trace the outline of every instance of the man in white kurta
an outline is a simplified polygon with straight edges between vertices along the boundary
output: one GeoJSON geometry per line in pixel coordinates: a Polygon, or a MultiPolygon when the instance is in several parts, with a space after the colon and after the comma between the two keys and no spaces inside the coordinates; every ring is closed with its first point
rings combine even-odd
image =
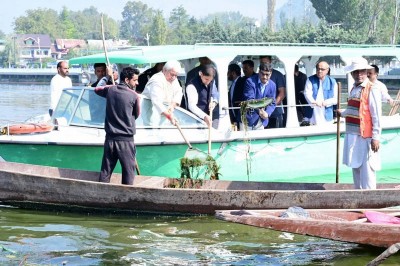
{"type": "Polygon", "coordinates": [[[60,98],[63,89],[72,87],[72,82],[69,76],[69,67],[68,62],[64,61],[60,61],[57,65],[57,71],[58,73],[51,79],[50,88],[51,93],[50,94],[50,104],[49,113],[51,117],[53,112],[53,111],[56,107],[60,98]]]}
{"type": "Polygon", "coordinates": [[[181,69],[181,64],[177,61],[168,61],[164,66],[161,72],[153,75],[146,85],[142,94],[151,100],[151,105],[143,103],[142,118],[145,125],[160,125],[164,122],[163,117],[169,120],[173,124],[175,125],[175,119],[173,115],[174,108],[180,105],[183,93],[180,85],[177,79],[177,75],[181,69]]]}
{"type": "MultiPolygon", "coordinates": [[[[318,77],[319,81],[318,91],[316,97],[314,97],[313,89],[313,85],[311,80],[314,77],[312,76],[307,79],[306,84],[304,90],[304,95],[308,103],[312,105],[313,110],[313,114],[309,121],[312,125],[321,125],[329,123],[333,123],[333,105],[337,105],[337,97],[338,89],[337,84],[335,79],[331,78],[328,74],[329,70],[329,66],[327,62],[321,60],[316,66],[316,72],[315,76],[318,77]],[[332,89],[332,96],[325,98],[324,95],[324,91],[331,90],[332,89]],[[326,114],[327,111],[330,111],[329,118],[327,120],[326,114]],[[326,88],[324,88],[324,86],[330,86],[334,88],[326,88]]],[[[303,120],[307,121],[307,117],[303,120]]]]}
{"type": "Polygon", "coordinates": [[[376,171],[380,170],[381,166],[379,152],[381,129],[381,91],[370,83],[367,77],[367,71],[370,67],[365,59],[354,60],[351,65],[345,68],[347,72],[350,72],[355,81],[349,95],[349,99],[358,99],[362,98],[361,91],[370,86],[371,88],[368,97],[368,106],[372,127],[372,137],[362,137],[360,127],[348,122],[347,119],[353,119],[355,114],[354,111],[359,112],[349,106],[346,110],[338,111],[338,115],[346,118],[346,132],[343,151],[343,163],[352,168],[353,172],[354,187],[357,189],[376,189],[376,171]]]}

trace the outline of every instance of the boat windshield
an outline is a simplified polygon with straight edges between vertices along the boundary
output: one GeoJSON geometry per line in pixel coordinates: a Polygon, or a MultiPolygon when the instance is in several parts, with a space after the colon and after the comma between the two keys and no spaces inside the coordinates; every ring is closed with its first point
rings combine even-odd
{"type": "MultiPolygon", "coordinates": [[[[93,88],[89,87],[76,87],[68,89],[64,89],[61,96],[52,118],[54,119],[57,124],[61,125],[82,126],[89,127],[104,128],[105,113],[106,105],[106,99],[95,94],[93,88]]],[[[141,95],[141,114],[136,121],[136,128],[173,127],[169,121],[163,117],[161,118],[151,113],[152,102],[147,98],[141,95]]],[[[174,115],[182,127],[190,127],[199,128],[206,127],[204,122],[188,111],[181,108],[175,108],[174,115]]]]}

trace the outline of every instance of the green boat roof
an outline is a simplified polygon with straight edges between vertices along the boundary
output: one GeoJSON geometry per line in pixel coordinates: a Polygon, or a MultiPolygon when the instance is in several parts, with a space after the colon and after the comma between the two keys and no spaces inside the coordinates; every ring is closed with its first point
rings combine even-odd
{"type": "MultiPolygon", "coordinates": [[[[222,44],[200,44],[191,45],[176,45],[154,46],[138,46],[121,50],[113,51],[108,52],[110,63],[121,64],[141,64],[163,62],[170,60],[182,60],[196,58],[206,56],[214,60],[220,58],[233,58],[239,55],[255,56],[262,55],[273,55],[279,58],[298,58],[310,56],[338,56],[347,57],[370,56],[388,56],[399,57],[400,53],[399,47],[394,45],[365,45],[343,44],[300,44],[278,43],[222,44]]],[[[70,60],[70,64],[89,64],[99,62],[106,62],[105,53],[101,53],[92,55],[74,58],[70,60]]]]}

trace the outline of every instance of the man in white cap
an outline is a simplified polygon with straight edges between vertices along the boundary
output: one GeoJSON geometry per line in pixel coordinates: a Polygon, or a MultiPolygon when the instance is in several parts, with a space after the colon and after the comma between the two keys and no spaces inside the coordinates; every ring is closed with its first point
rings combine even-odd
{"type": "Polygon", "coordinates": [[[346,133],[344,142],[343,157],[343,163],[353,169],[353,175],[354,185],[356,189],[376,189],[376,171],[381,169],[379,153],[381,129],[381,91],[371,83],[367,76],[367,70],[372,68],[364,58],[353,60],[352,64],[345,67],[346,72],[351,74],[355,82],[349,94],[347,109],[337,111],[339,116],[345,117],[346,123],[346,133]]]}

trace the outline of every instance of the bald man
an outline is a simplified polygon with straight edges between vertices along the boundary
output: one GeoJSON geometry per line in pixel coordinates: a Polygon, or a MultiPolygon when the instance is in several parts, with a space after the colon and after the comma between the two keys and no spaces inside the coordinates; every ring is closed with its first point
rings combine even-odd
{"type": "Polygon", "coordinates": [[[338,91],[337,84],[335,79],[328,75],[329,70],[329,66],[327,62],[322,61],[316,64],[316,74],[309,77],[306,83],[304,93],[306,99],[308,103],[312,105],[313,110],[313,114],[309,122],[314,125],[322,125],[328,123],[333,123],[333,106],[337,104],[337,95],[338,91]]]}

